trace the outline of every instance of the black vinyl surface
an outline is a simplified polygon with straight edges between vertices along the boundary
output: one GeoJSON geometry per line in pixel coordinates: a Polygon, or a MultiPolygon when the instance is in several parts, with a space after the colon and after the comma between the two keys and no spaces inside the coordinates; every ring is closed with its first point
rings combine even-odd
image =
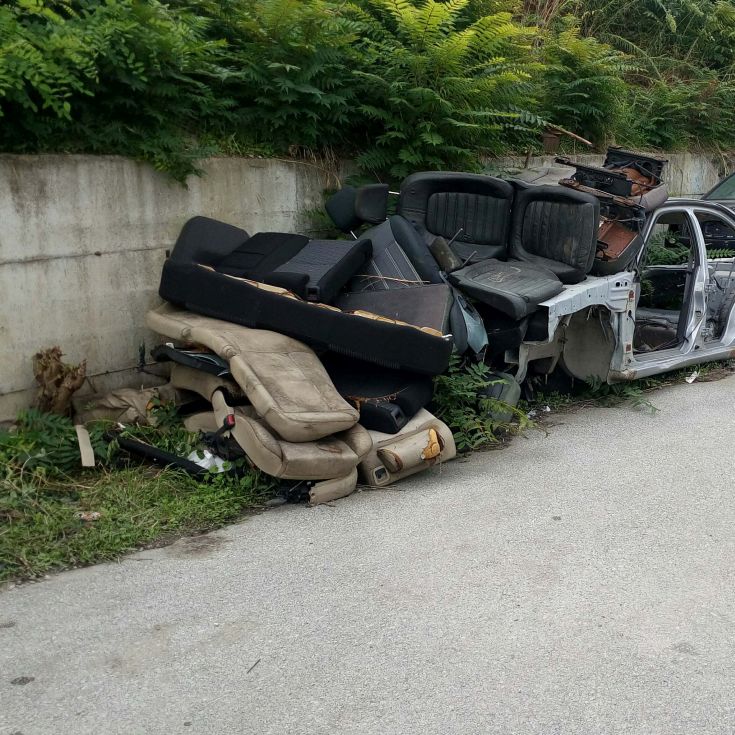
{"type": "Polygon", "coordinates": [[[316,347],[365,360],[394,369],[403,369],[436,376],[447,369],[453,341],[417,329],[353,315],[271,292],[192,263],[181,263],[171,257],[164,264],[159,292],[162,298],[197,313],[255,328],[269,329],[287,335],[316,347]]]}

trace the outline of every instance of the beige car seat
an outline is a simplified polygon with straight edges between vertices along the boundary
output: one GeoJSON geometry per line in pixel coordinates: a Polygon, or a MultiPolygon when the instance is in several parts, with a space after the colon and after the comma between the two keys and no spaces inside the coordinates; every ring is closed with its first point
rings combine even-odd
{"type": "Polygon", "coordinates": [[[321,502],[348,494],[354,490],[357,480],[356,465],[365,458],[372,447],[372,440],[368,431],[358,424],[333,436],[305,442],[289,442],[279,437],[256,412],[254,406],[231,406],[226,396],[237,386],[230,380],[178,364],[172,366],[171,384],[179,389],[197,393],[212,403],[213,411],[211,420],[206,414],[198,414],[187,419],[187,426],[193,428],[230,427],[228,432],[242,449],[253,464],[267,474],[278,478],[315,481],[329,480],[329,483],[319,482],[312,488],[310,494],[311,502],[321,502]]]}
{"type": "Polygon", "coordinates": [[[147,313],[146,325],[157,333],[174,340],[201,345],[208,348],[227,361],[233,378],[245,393],[260,417],[283,439],[294,442],[313,441],[345,430],[357,423],[360,414],[340,396],[316,354],[307,346],[293,339],[271,331],[250,328],[191,313],[167,303],[147,313]]]}
{"type": "Polygon", "coordinates": [[[367,485],[381,487],[392,483],[446,461],[453,459],[457,455],[453,435],[446,425],[423,408],[398,434],[386,434],[379,432],[369,431],[374,446],[359,466],[360,477],[367,485]]]}

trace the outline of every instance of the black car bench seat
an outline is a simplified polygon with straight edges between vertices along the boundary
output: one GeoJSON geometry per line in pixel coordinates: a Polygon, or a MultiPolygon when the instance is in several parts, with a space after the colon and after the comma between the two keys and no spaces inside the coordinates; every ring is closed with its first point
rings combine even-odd
{"type": "Polygon", "coordinates": [[[514,187],[506,181],[489,176],[450,172],[422,172],[407,177],[402,183],[397,212],[412,224],[429,244],[437,237],[442,237],[449,241],[454,240],[452,248],[461,259],[474,261],[486,258],[505,258],[511,219],[511,209],[514,197],[514,187]]]}
{"type": "Polygon", "coordinates": [[[325,304],[305,301],[289,289],[218,271],[215,265],[227,261],[231,269],[234,260],[237,267],[252,267],[242,258],[227,260],[229,256],[247,240],[247,233],[235,227],[204,218],[197,218],[186,225],[169,258],[164,263],[159,293],[163,299],[197,313],[250,327],[270,330],[289,336],[318,348],[352,356],[394,369],[402,369],[430,375],[441,374],[447,368],[453,342],[440,331],[423,324],[416,325],[358,309],[350,313],[325,304]]]}
{"type": "Polygon", "coordinates": [[[303,235],[265,232],[250,236],[242,229],[205,217],[194,217],[184,225],[172,254],[172,259],[188,263],[195,252],[197,263],[211,266],[218,272],[286,288],[303,298],[330,304],[339,291],[358,269],[368,261],[372,253],[370,241],[312,240],[303,235]]]}
{"type": "Polygon", "coordinates": [[[536,310],[539,304],[561,292],[563,288],[561,281],[550,271],[534,264],[517,261],[506,262],[490,259],[467,266],[451,274],[450,279],[458,288],[485,304],[498,310],[516,320],[521,320],[536,310]]]}

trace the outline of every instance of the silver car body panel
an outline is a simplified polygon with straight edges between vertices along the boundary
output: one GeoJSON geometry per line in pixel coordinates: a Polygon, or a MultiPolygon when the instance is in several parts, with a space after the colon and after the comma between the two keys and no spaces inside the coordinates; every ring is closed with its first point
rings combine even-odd
{"type": "MultiPolygon", "coordinates": [[[[604,277],[588,276],[582,283],[565,286],[561,293],[539,305],[548,315],[548,339],[541,341],[524,341],[519,348],[505,353],[506,362],[517,366],[517,378],[520,382],[526,377],[529,363],[544,360],[542,372],[551,372],[561,359],[569,373],[580,379],[596,378],[612,383],[642,378],[701,363],[735,357],[735,258],[708,260],[704,237],[696,215],[697,211],[717,215],[735,230],[735,213],[714,202],[681,199],[668,201],[653,213],[644,232],[644,246],[633,270],[604,277]],[[680,342],[676,347],[645,353],[635,353],[633,347],[636,309],[640,292],[640,269],[654,225],[661,215],[669,213],[683,213],[688,217],[696,247],[694,260],[687,269],[689,291],[683,325],[679,326],[680,342]],[[719,336],[714,339],[706,325],[719,318],[719,336]],[[729,304],[729,309],[723,314],[722,307],[729,304]],[[716,303],[719,316],[714,314],[716,303]]],[[[682,270],[681,266],[651,266],[651,268],[682,270]]]]}

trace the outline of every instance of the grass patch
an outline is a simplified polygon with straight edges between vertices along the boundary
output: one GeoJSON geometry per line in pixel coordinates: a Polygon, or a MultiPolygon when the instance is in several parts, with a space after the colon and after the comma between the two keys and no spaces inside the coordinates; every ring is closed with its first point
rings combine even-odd
{"type": "Polygon", "coordinates": [[[84,473],[72,478],[20,483],[4,479],[0,485],[0,580],[35,578],[48,572],[113,559],[130,550],[218,527],[241,516],[247,511],[262,504],[268,496],[268,486],[255,471],[240,478],[217,476],[208,482],[198,482],[181,471],[155,470],[141,465],[122,469],[84,473]]]}
{"type": "MultiPolygon", "coordinates": [[[[233,471],[196,478],[178,470],[156,468],[126,459],[104,422],[89,427],[98,469],[82,471],[74,426],[69,419],[31,409],[20,414],[13,430],[0,430],[0,581],[37,577],[51,571],[113,559],[137,547],[164,543],[177,537],[216,528],[263,504],[273,492],[271,479],[235,461],[233,471]]],[[[159,404],[152,409],[153,425],[128,426],[122,433],[184,457],[201,442],[197,435],[186,431],[173,405],[159,404]]]]}

